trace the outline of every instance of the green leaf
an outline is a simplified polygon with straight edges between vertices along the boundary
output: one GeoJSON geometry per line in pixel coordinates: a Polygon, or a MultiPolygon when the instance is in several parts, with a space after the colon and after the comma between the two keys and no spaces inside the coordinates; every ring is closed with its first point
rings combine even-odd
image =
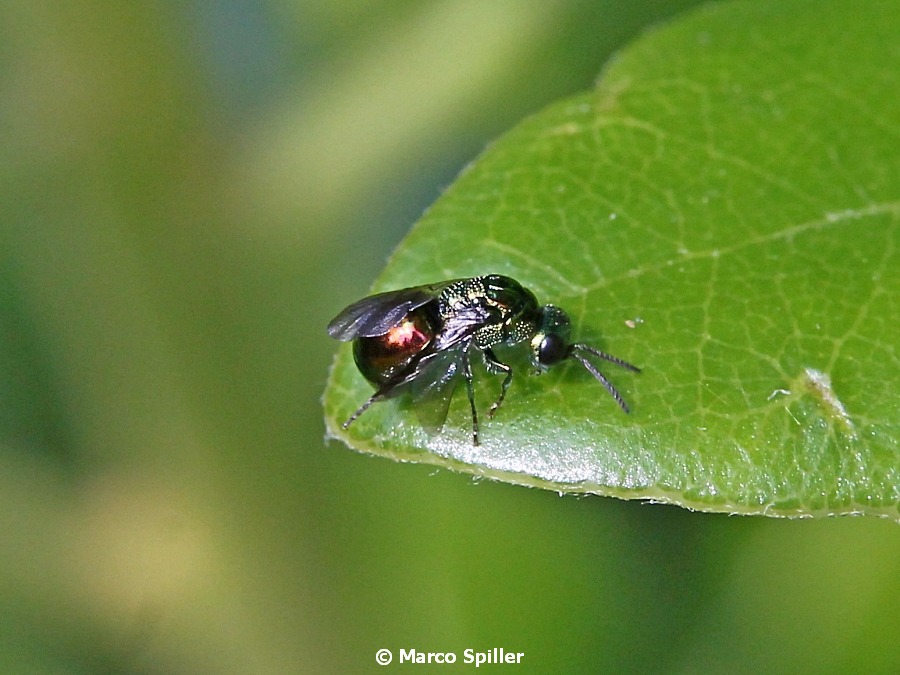
{"type": "Polygon", "coordinates": [[[535,292],[539,300],[563,306],[572,314],[575,337],[641,366],[642,375],[601,364],[634,411],[625,416],[597,382],[575,362],[533,378],[521,364],[505,403],[493,420],[484,413],[499,391],[500,377],[476,370],[482,446],[471,445],[468,403],[460,386],[442,432],[429,437],[403,402],[377,403],[345,431],[340,425],[373,391],[357,372],[348,345],[339,351],[324,398],[328,433],[357,449],[403,460],[429,462],[519,484],[673,503],[700,510],[783,516],[865,513],[900,519],[900,395],[900,241],[900,4],[776,0],[713,5],[646,35],[623,52],[605,71],[595,91],[564,100],[519,125],[489,148],[414,227],[375,286],[377,291],[488,273],[511,275],[535,292]]]}

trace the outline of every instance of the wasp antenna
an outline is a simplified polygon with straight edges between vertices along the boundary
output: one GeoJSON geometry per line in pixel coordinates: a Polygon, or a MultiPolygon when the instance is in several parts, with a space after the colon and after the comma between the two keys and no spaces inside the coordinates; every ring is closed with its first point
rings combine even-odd
{"type": "MultiPolygon", "coordinates": [[[[572,351],[571,356],[580,362],[609,392],[616,401],[620,407],[625,413],[629,413],[630,409],[622,397],[611,382],[585,357],[580,354],[576,351],[572,351]]],[[[613,362],[619,362],[613,356],[613,362]]],[[[631,365],[623,362],[624,365],[631,365]]],[[[593,350],[587,350],[593,353],[593,350]]]]}
{"type": "Polygon", "coordinates": [[[572,355],[578,357],[576,353],[578,351],[585,351],[593,355],[620,366],[635,372],[641,372],[640,368],[632,364],[621,359],[601,351],[582,343],[572,345],[571,350],[572,355]]]}

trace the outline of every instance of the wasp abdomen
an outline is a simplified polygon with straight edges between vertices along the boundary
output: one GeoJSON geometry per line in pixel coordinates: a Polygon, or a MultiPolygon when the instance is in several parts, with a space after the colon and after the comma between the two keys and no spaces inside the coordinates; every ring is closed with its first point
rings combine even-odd
{"type": "Polygon", "coordinates": [[[419,354],[431,344],[437,332],[440,321],[433,304],[426,304],[409,313],[397,324],[389,329],[385,334],[372,337],[360,337],[355,340],[353,346],[354,359],[362,375],[370,382],[379,386],[387,384],[397,379],[414,361],[419,354]]]}

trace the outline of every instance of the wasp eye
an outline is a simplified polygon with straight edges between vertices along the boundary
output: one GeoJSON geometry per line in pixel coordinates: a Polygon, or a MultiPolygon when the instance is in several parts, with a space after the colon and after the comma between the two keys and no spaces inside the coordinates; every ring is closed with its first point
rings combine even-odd
{"type": "Polygon", "coordinates": [[[568,346],[565,339],[561,336],[556,334],[546,334],[540,342],[537,351],[537,357],[538,363],[542,366],[551,366],[565,359],[568,355],[568,346]]]}

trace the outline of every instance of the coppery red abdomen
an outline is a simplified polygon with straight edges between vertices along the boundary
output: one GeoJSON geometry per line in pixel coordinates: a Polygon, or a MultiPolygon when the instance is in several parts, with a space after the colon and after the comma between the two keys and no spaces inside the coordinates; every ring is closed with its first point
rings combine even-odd
{"type": "Polygon", "coordinates": [[[383,385],[391,381],[408,367],[416,356],[432,342],[437,331],[437,319],[426,308],[419,308],[409,314],[399,323],[383,335],[357,338],[354,342],[353,351],[355,361],[360,371],[367,380],[376,385],[383,385]]]}

